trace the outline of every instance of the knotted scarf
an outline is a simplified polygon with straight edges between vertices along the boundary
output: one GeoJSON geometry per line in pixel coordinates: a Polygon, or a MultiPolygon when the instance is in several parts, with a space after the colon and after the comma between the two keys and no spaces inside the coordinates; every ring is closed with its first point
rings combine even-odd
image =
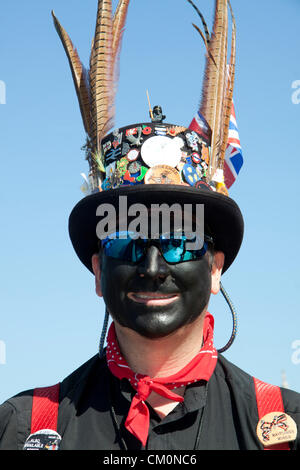
{"type": "Polygon", "coordinates": [[[203,345],[199,352],[188,364],[175,374],[168,377],[153,378],[133,372],[122,355],[117,340],[114,323],[111,324],[108,334],[107,341],[106,357],[108,366],[112,374],[120,379],[126,378],[137,392],[132,401],[126,421],[124,426],[145,446],[147,441],[149,429],[149,410],[145,402],[151,393],[153,391],[164,397],[174,401],[183,402],[184,398],[173,392],[172,389],[183,387],[199,380],[209,380],[215,368],[217,360],[217,352],[213,344],[213,337],[214,319],[212,315],[207,313],[204,320],[203,331],[203,345]]]}

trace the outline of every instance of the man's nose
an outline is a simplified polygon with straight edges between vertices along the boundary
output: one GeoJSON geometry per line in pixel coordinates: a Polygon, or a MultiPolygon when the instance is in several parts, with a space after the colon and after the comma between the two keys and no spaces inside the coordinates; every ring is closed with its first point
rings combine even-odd
{"type": "Polygon", "coordinates": [[[146,254],[144,259],[138,266],[138,274],[142,276],[154,279],[165,279],[168,275],[170,271],[168,265],[162,256],[158,248],[154,245],[150,245],[147,249],[146,254]]]}

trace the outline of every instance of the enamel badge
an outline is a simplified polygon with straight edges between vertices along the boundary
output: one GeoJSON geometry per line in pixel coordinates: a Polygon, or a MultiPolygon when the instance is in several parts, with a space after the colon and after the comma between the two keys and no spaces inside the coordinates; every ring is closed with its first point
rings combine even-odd
{"type": "Polygon", "coordinates": [[[24,445],[23,450],[59,450],[60,445],[62,438],[57,432],[50,429],[44,429],[30,435],[27,439],[24,445]]]}
{"type": "Polygon", "coordinates": [[[297,426],[294,420],[290,416],[285,413],[275,411],[267,414],[259,421],[257,427],[256,431],[260,442],[266,447],[295,440],[297,436],[297,426]]]}

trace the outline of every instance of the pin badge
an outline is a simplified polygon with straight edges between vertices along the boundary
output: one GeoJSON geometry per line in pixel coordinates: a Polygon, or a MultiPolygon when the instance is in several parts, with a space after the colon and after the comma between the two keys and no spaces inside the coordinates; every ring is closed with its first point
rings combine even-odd
{"type": "Polygon", "coordinates": [[[211,192],[212,188],[208,183],[207,184],[204,180],[200,180],[195,183],[194,187],[198,189],[210,190],[211,192]]]}
{"type": "Polygon", "coordinates": [[[149,126],[144,126],[142,132],[144,135],[150,135],[152,132],[152,128],[149,126]]]}
{"type": "Polygon", "coordinates": [[[141,144],[143,140],[142,133],[142,127],[136,127],[138,128],[128,129],[126,132],[126,137],[128,141],[129,141],[131,146],[135,145],[135,146],[139,147],[141,144]],[[134,135],[137,134],[137,136],[134,135]]]}
{"type": "Polygon", "coordinates": [[[197,151],[198,151],[199,145],[199,137],[196,132],[192,131],[191,133],[187,133],[186,136],[186,140],[187,138],[188,145],[192,150],[197,151]]]}
{"type": "Polygon", "coordinates": [[[295,440],[297,436],[297,426],[294,420],[290,416],[285,413],[275,411],[267,414],[263,418],[259,420],[256,431],[259,441],[266,447],[295,440]]]}
{"type": "Polygon", "coordinates": [[[193,152],[191,157],[193,162],[196,164],[202,163],[201,162],[201,158],[198,152],[193,152]]]}
{"type": "Polygon", "coordinates": [[[200,180],[201,179],[201,175],[194,166],[189,163],[186,163],[183,168],[182,171],[185,181],[191,185],[192,186],[194,186],[196,182],[200,180]]]}
{"type": "Polygon", "coordinates": [[[128,164],[128,168],[124,176],[124,180],[126,184],[137,184],[141,183],[147,170],[146,168],[142,166],[139,162],[135,161],[128,164]]]}
{"type": "Polygon", "coordinates": [[[122,157],[117,163],[117,169],[118,169],[121,176],[122,176],[126,173],[128,164],[129,163],[127,157],[122,157]]]}
{"type": "Polygon", "coordinates": [[[129,162],[133,162],[133,161],[137,160],[137,159],[139,155],[139,150],[137,149],[134,149],[130,150],[127,154],[127,159],[129,162]]]}
{"type": "Polygon", "coordinates": [[[209,148],[203,145],[202,148],[202,158],[208,166],[210,158],[209,153],[209,148]]]}
{"type": "Polygon", "coordinates": [[[113,140],[112,144],[115,149],[121,144],[122,140],[122,133],[119,133],[119,131],[117,128],[113,133],[113,140]]]}
{"type": "Polygon", "coordinates": [[[172,138],[165,136],[155,136],[147,139],[143,145],[141,149],[141,155],[143,160],[147,166],[151,167],[159,165],[165,164],[172,167],[176,167],[180,161],[182,152],[181,149],[184,144],[183,140],[178,137],[172,138]]]}
{"type": "Polygon", "coordinates": [[[181,126],[172,126],[174,127],[167,128],[167,134],[168,134],[174,137],[175,136],[186,131],[186,128],[181,126]]]}
{"type": "Polygon", "coordinates": [[[55,431],[48,429],[44,429],[30,435],[27,439],[24,445],[23,450],[59,450],[60,444],[62,439],[60,435],[55,431]]]}
{"type": "Polygon", "coordinates": [[[149,169],[146,174],[144,180],[146,184],[174,184],[176,185],[181,184],[181,180],[179,172],[174,168],[170,166],[166,165],[158,165],[149,169]]]}

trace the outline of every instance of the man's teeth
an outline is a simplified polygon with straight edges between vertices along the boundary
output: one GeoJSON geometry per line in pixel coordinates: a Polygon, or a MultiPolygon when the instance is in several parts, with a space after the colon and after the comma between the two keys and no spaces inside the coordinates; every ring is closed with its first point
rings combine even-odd
{"type": "Polygon", "coordinates": [[[151,293],[147,294],[141,293],[135,293],[134,296],[143,299],[162,299],[174,297],[175,294],[165,294],[151,293]]]}

